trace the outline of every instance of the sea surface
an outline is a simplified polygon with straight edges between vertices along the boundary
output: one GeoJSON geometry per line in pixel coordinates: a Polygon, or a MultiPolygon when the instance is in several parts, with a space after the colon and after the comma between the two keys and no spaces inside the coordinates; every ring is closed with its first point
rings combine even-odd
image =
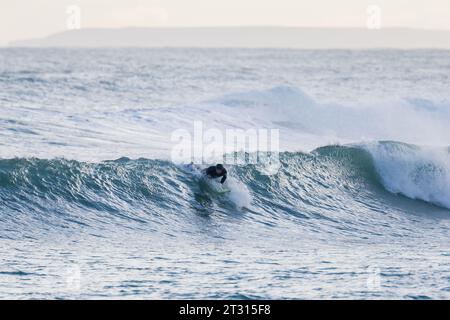
{"type": "MultiPolygon", "coordinates": [[[[430,50],[370,50],[168,49],[38,49],[0,48],[0,299],[421,299],[450,299],[450,51],[430,50]],[[279,131],[278,168],[269,174],[256,162],[227,164],[229,193],[219,194],[187,162],[174,161],[174,131],[194,132],[196,123],[220,133],[232,129],[275,129],[279,131]]],[[[237,150],[247,158],[261,150],[237,150]]],[[[196,166],[200,169],[214,163],[203,161],[196,166]]]]}

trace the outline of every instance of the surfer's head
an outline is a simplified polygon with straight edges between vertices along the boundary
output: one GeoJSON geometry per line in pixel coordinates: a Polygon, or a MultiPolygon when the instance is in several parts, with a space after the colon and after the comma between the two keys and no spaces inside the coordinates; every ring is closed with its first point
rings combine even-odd
{"type": "Polygon", "coordinates": [[[224,173],[225,169],[223,165],[221,164],[217,164],[216,167],[216,173],[219,175],[223,173],[224,173]]]}

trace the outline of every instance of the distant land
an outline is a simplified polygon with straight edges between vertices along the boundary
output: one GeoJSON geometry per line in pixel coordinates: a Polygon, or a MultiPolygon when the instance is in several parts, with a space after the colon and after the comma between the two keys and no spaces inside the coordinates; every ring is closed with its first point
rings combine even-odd
{"type": "Polygon", "coordinates": [[[372,30],[360,28],[308,28],[286,27],[216,27],[180,28],[176,27],[156,28],[131,28],[111,29],[91,28],[72,30],[54,34],[44,38],[26,40],[11,42],[8,46],[19,47],[173,47],[201,47],[222,48],[226,47],[257,48],[284,48],[317,49],[342,48],[355,49],[382,48],[402,48],[406,49],[421,48],[435,48],[450,49],[450,31],[410,29],[404,28],[388,28],[377,30],[372,30]]]}

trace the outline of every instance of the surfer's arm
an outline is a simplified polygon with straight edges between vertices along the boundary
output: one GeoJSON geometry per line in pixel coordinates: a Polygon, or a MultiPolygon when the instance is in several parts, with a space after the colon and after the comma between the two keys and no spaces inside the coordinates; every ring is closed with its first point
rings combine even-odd
{"type": "Polygon", "coordinates": [[[226,181],[227,177],[227,174],[224,174],[222,178],[220,183],[222,184],[226,181]]]}

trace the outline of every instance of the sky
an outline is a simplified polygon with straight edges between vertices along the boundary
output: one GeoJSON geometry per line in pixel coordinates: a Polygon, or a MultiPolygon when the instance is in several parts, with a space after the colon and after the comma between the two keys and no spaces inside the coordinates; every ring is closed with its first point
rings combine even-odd
{"type": "Polygon", "coordinates": [[[426,29],[439,29],[450,30],[450,0],[285,0],[30,0],[0,0],[0,45],[6,45],[9,41],[41,37],[67,30],[74,13],[73,8],[79,8],[79,24],[81,28],[102,27],[125,27],[129,26],[150,27],[163,27],[222,26],[287,26],[310,27],[356,27],[365,28],[367,24],[369,6],[377,6],[380,10],[381,27],[404,27],[426,29]]]}

